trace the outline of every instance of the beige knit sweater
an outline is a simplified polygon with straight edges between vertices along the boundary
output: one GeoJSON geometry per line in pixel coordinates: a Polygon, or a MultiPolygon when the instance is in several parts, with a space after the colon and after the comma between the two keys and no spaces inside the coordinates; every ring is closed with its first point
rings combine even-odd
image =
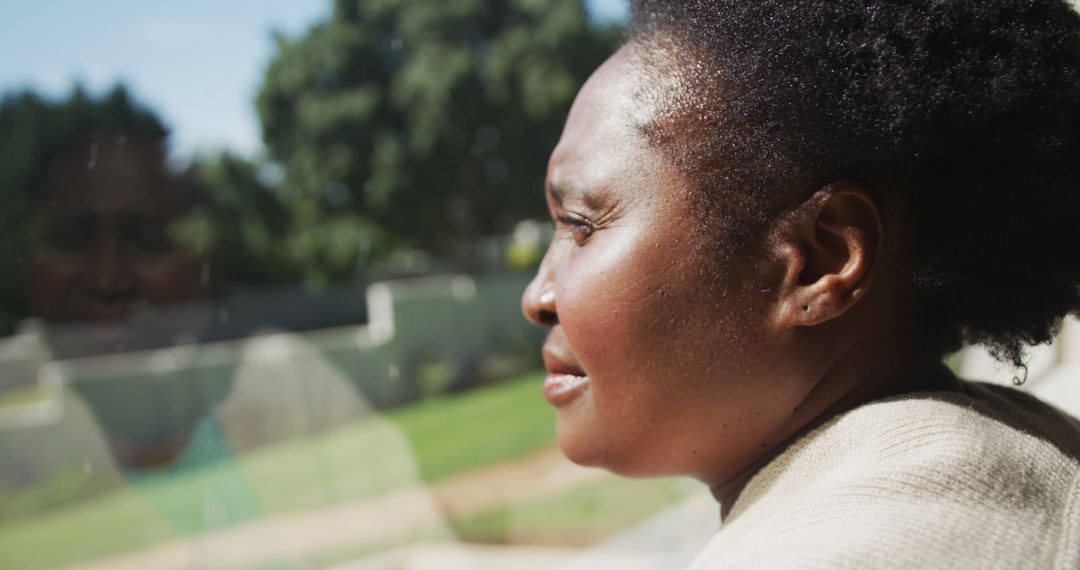
{"type": "Polygon", "coordinates": [[[962,393],[925,393],[868,404],[833,419],[797,441],[753,476],[724,520],[721,530],[691,566],[693,570],[716,569],[830,568],[841,569],[980,568],[1080,569],[1080,423],[1031,397],[1009,388],[965,383],[962,393]]]}

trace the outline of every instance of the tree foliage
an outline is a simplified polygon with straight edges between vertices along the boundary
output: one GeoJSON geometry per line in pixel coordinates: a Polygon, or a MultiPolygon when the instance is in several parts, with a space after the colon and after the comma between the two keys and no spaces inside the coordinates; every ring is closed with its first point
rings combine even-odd
{"type": "Polygon", "coordinates": [[[228,283],[261,284],[292,281],[300,276],[300,268],[289,259],[280,255],[281,236],[288,226],[288,213],[274,189],[259,178],[260,163],[226,152],[216,155],[193,160],[185,175],[200,188],[200,198],[196,207],[175,229],[174,237],[184,246],[201,252],[214,260],[220,278],[228,283]]]}
{"type": "Polygon", "coordinates": [[[578,87],[613,47],[617,31],[592,29],[580,0],[337,0],[332,17],[296,40],[277,37],[278,52],[267,72],[257,103],[269,156],[286,169],[280,192],[292,215],[285,251],[308,271],[329,279],[351,274],[362,255],[376,260],[400,248],[416,248],[443,255],[455,254],[479,237],[506,230],[517,220],[542,213],[541,192],[547,156],[556,141],[567,110],[578,87]]]}
{"type": "MultiPolygon", "coordinates": [[[[546,162],[577,88],[617,43],[618,30],[592,27],[580,0],[336,0],[332,16],[295,40],[277,36],[277,52],[266,73],[256,101],[268,156],[252,160],[226,153],[193,158],[186,172],[175,174],[198,187],[197,205],[176,228],[176,239],[217,262],[227,281],[253,284],[304,279],[314,283],[349,278],[367,261],[376,262],[399,250],[419,250],[463,261],[477,239],[509,230],[519,219],[543,215],[541,193],[546,162]]],[[[97,98],[76,86],[68,97],[53,100],[28,91],[6,95],[0,105],[0,195],[0,263],[7,278],[0,286],[0,331],[7,331],[26,312],[23,277],[28,240],[40,202],[41,178],[49,163],[70,148],[100,134],[129,133],[155,142],[166,153],[169,132],[162,120],[119,85],[97,98]]]]}

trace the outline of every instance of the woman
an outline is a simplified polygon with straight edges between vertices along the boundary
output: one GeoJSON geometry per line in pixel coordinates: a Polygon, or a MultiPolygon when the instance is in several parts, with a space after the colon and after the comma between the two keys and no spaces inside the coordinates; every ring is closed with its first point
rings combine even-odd
{"type": "Polygon", "coordinates": [[[706,482],[721,505],[724,526],[694,564],[694,568],[898,568],[921,567],[1080,568],[1080,424],[1021,392],[957,380],[940,362],[965,343],[987,344],[998,357],[1022,367],[1023,346],[1050,341],[1063,315],[1080,307],[1080,17],[1062,0],[853,1],[731,0],[636,1],[630,39],[580,91],[549,165],[546,198],[558,232],[522,302],[526,315],[551,330],[542,352],[549,372],[543,394],[557,408],[559,444],[572,460],[633,476],[686,474],[706,482]]]}

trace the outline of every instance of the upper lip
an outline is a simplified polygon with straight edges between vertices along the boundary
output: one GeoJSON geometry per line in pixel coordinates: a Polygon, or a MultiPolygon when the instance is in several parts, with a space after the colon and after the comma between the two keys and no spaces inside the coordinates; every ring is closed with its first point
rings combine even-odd
{"type": "Polygon", "coordinates": [[[577,376],[586,376],[585,372],[581,366],[561,347],[550,342],[546,342],[542,351],[542,356],[545,367],[551,374],[563,374],[577,376]]]}

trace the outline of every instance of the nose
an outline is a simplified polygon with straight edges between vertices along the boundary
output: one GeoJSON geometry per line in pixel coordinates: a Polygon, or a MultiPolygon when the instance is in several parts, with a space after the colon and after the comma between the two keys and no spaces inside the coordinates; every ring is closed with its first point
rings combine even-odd
{"type": "Polygon", "coordinates": [[[552,327],[558,324],[554,276],[546,257],[541,263],[536,274],[525,290],[522,297],[522,309],[525,316],[534,323],[546,327],[552,327]]]}

